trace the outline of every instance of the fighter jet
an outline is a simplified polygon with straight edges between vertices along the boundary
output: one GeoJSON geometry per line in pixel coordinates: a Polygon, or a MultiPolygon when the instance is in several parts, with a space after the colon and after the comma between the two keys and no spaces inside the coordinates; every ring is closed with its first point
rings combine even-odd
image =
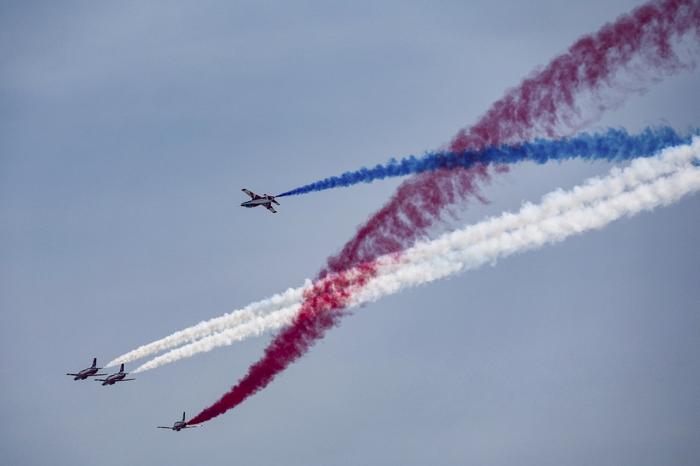
{"type": "Polygon", "coordinates": [[[121,364],[119,372],[110,375],[105,379],[93,379],[97,381],[101,381],[103,386],[116,384],[116,382],[120,382],[134,380],[136,379],[132,378],[124,378],[128,373],[124,372],[124,364],[121,364]]]}
{"type": "Polygon", "coordinates": [[[97,371],[102,368],[96,366],[96,358],[93,358],[92,366],[88,368],[82,370],[77,373],[67,373],[66,375],[72,376],[75,378],[72,380],[84,380],[92,376],[103,376],[107,374],[101,374],[97,371]]]}
{"type": "Polygon", "coordinates": [[[251,199],[241,204],[242,207],[253,208],[262,205],[266,207],[270,212],[274,213],[278,212],[272,207],[272,203],[279,205],[281,204],[275,200],[275,196],[265,194],[261,196],[254,193],[247,189],[243,188],[242,191],[248,195],[251,199]]]}
{"type": "Polygon", "coordinates": [[[172,427],[164,426],[157,426],[157,428],[165,429],[169,429],[178,432],[183,429],[198,427],[199,426],[189,426],[185,421],[185,412],[183,412],[182,419],[181,421],[175,421],[172,427]]]}

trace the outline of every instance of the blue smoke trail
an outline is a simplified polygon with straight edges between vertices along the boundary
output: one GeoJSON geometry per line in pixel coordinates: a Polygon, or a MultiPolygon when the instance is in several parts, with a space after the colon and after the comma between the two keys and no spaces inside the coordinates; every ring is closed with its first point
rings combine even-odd
{"type": "MultiPolygon", "coordinates": [[[[574,137],[555,140],[537,139],[531,142],[515,145],[505,145],[458,153],[446,152],[428,153],[421,157],[409,156],[398,161],[392,158],[388,163],[370,168],[363,168],[320,180],[280,194],[276,197],[296,195],[342,187],[347,187],[360,183],[368,183],[389,177],[403,176],[442,169],[451,169],[459,167],[468,168],[476,164],[511,164],[527,160],[542,164],[552,160],[560,161],[575,158],[590,160],[620,161],[642,156],[650,156],[667,147],[690,143],[691,136],[681,137],[674,129],[665,126],[661,127],[648,128],[636,135],[630,135],[625,129],[609,129],[605,132],[594,134],[583,133],[574,137]]],[[[698,129],[691,132],[698,135],[698,129]]]]}

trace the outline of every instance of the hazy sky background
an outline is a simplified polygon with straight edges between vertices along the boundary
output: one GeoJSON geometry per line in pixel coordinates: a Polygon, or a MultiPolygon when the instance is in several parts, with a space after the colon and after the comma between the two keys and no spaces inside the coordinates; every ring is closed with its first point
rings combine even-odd
{"type": "MultiPolygon", "coordinates": [[[[0,463],[11,465],[234,464],[291,465],[408,464],[457,465],[696,465],[700,463],[700,286],[700,197],[616,223],[602,230],[383,300],[359,310],[267,388],[236,409],[198,429],[177,434],[153,428],[199,411],[226,391],[262,353],[270,335],[141,374],[136,381],[107,388],[63,375],[87,366],[94,355],[103,363],[128,349],[303,282],[352,235],[356,227],[387,200],[400,179],[281,200],[280,214],[239,208],[242,187],[273,194],[345,170],[439,147],[461,127],[474,122],[505,90],[567,48],[577,38],[641,3],[636,1],[551,1],[360,2],[1,2],[0,7],[0,369],[0,463]]],[[[612,125],[635,129],[651,124],[669,124],[680,129],[700,125],[700,71],[694,69],[665,81],[605,116],[594,128],[612,125]]],[[[538,167],[523,163],[482,190],[492,203],[465,207],[464,222],[477,221],[609,169],[606,163],[569,162],[538,167]]]]}

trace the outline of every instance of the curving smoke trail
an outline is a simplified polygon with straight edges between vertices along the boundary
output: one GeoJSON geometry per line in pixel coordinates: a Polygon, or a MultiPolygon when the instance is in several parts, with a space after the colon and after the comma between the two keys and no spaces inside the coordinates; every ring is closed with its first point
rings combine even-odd
{"type": "MultiPolygon", "coordinates": [[[[620,99],[611,98],[605,91],[625,92],[616,79],[620,73],[627,71],[639,81],[638,88],[642,89],[664,76],[678,71],[684,66],[672,47],[675,41],[692,36],[696,41],[700,36],[700,0],[659,0],[649,2],[605,26],[594,35],[583,37],[541,71],[534,74],[494,104],[475,126],[460,132],[451,143],[447,151],[457,152],[522,141],[543,135],[552,138],[575,132],[607,109],[620,104],[620,99]],[[590,102],[584,109],[582,102],[590,102]]],[[[216,403],[193,418],[190,423],[203,422],[235,406],[270,383],[274,377],[302,355],[340,319],[342,309],[349,303],[353,293],[364,286],[376,272],[372,261],[383,254],[400,252],[426,234],[447,207],[477,194],[476,183],[489,175],[484,165],[477,165],[470,169],[442,170],[421,174],[403,183],[389,202],[368,221],[318,275],[324,277],[329,272],[338,272],[325,289],[314,286],[291,325],[275,338],[259,361],[250,367],[247,375],[216,403]],[[346,270],[364,263],[364,273],[358,277],[345,278],[346,270]]]]}
{"type": "MultiPolygon", "coordinates": [[[[310,288],[310,281],[303,288],[291,289],[279,295],[250,305],[242,310],[200,323],[195,326],[177,332],[165,338],[141,347],[114,360],[118,363],[131,361],[158,351],[172,348],[180,344],[184,345],[147,362],[133,372],[139,372],[150,369],[220,347],[229,345],[249,337],[259,335],[266,331],[279,329],[289,323],[298,310],[305,289],[310,288]]],[[[532,160],[538,163],[567,160],[575,157],[590,160],[624,161],[635,157],[656,155],[663,148],[689,142],[691,137],[680,137],[671,127],[648,128],[633,137],[625,131],[612,129],[602,133],[593,135],[585,134],[562,140],[542,140],[515,146],[504,146],[477,152],[470,151],[457,155],[457,159],[463,158],[465,164],[478,157],[491,163],[511,164],[524,160],[532,160]]]]}
{"type": "Polygon", "coordinates": [[[218,347],[227,346],[254,336],[259,336],[268,331],[277,330],[290,324],[299,311],[302,300],[301,295],[298,300],[288,306],[272,309],[265,315],[259,315],[247,321],[232,325],[228,328],[212,333],[197,340],[184,344],[150,360],[135,369],[132,373],[137,373],[156,368],[182,359],[191,357],[197,354],[210,351],[218,347]]]}
{"type": "Polygon", "coordinates": [[[249,304],[243,308],[197,324],[179,331],[155,341],[141,346],[117,357],[108,363],[105,367],[109,367],[134,361],[158,352],[168,350],[175,347],[192,342],[228,328],[244,325],[248,325],[254,328],[259,319],[270,313],[297,303],[303,298],[304,291],[311,287],[311,281],[307,279],[302,287],[292,288],[263,300],[249,304]]]}
{"type": "MultiPolygon", "coordinates": [[[[595,178],[568,192],[555,191],[544,197],[542,202],[536,206],[526,204],[518,214],[505,213],[498,217],[481,222],[427,243],[420,243],[401,254],[395,261],[393,256],[380,258],[376,277],[351,299],[352,306],[362,304],[367,300],[360,297],[382,295],[378,290],[385,290],[388,283],[401,283],[401,271],[396,267],[414,267],[418,264],[423,271],[420,275],[422,281],[427,277],[436,277],[436,266],[424,263],[446,255],[446,251],[463,250],[469,249],[471,256],[484,256],[477,253],[480,243],[487,241],[502,241],[504,235],[514,235],[516,231],[544,224],[565,211],[571,211],[635,189],[660,177],[667,176],[692,163],[698,163],[697,155],[700,151],[700,139],[696,139],[692,148],[680,147],[664,152],[663,156],[646,160],[638,159],[622,171],[614,170],[610,176],[601,179],[595,178]],[[445,245],[446,241],[450,243],[449,247],[445,245]]],[[[255,321],[235,326],[197,341],[172,350],[149,361],[133,371],[139,372],[151,369],[224,346],[228,346],[238,341],[289,325],[301,306],[301,300],[287,308],[279,309],[265,316],[258,317],[255,321]]],[[[448,269],[464,266],[462,259],[452,261],[448,269]]],[[[496,259],[490,255],[489,260],[496,259]]]]}
{"type": "Polygon", "coordinates": [[[327,277],[317,282],[306,294],[304,302],[289,327],[283,329],[266,349],[263,358],[249,368],[248,375],[218,401],[195,416],[187,424],[198,424],[221,414],[237,405],[253,394],[265,387],[278,373],[301,356],[332,327],[339,322],[343,312],[338,312],[344,307],[354,292],[362,288],[375,274],[374,264],[362,264],[349,271],[327,277]]]}
{"type": "Polygon", "coordinates": [[[517,214],[506,213],[442,236],[429,242],[421,242],[400,254],[377,259],[377,276],[352,298],[351,304],[364,304],[405,288],[433,281],[466,270],[470,270],[510,255],[563,240],[572,235],[600,228],[617,219],[677,201],[683,196],[700,190],[700,138],[694,138],[692,144],[670,148],[658,158],[636,160],[626,169],[613,168],[608,176],[592,178],[569,191],[557,190],[544,196],[540,204],[525,203],[517,214]]]}
{"type": "Polygon", "coordinates": [[[420,243],[403,253],[384,256],[359,268],[327,276],[315,285],[291,325],[280,334],[266,351],[265,357],[250,368],[248,374],[222,398],[190,420],[188,425],[204,422],[231,409],[270,382],[276,373],[301,355],[342,316],[342,309],[370,302],[408,287],[426,283],[489,263],[516,253],[541,247],[593,229],[599,229],[618,219],[675,202],[686,195],[700,190],[700,138],[695,138],[692,145],[670,148],[658,159],[639,159],[625,170],[613,169],[606,178],[594,178],[569,191],[558,190],[545,196],[539,205],[526,204],[515,214],[507,213],[425,243],[420,243]]]}
{"type": "Polygon", "coordinates": [[[386,164],[379,164],[371,168],[364,168],[317,181],[278,195],[277,197],[296,195],[342,187],[347,187],[362,183],[370,183],[376,180],[440,170],[451,170],[457,168],[470,168],[477,164],[511,164],[525,160],[541,163],[545,163],[553,159],[560,160],[567,158],[600,159],[611,161],[653,154],[663,148],[684,143],[690,139],[679,136],[671,127],[646,128],[639,134],[633,136],[623,129],[611,129],[601,134],[581,134],[574,137],[551,140],[536,139],[532,142],[456,152],[443,152],[429,153],[420,157],[410,156],[398,160],[392,159],[386,164]]]}
{"type": "MultiPolygon", "coordinates": [[[[660,0],[647,3],[601,28],[597,33],[582,37],[563,54],[555,58],[543,69],[531,75],[494,104],[474,126],[459,131],[446,150],[455,153],[530,140],[539,137],[555,138],[575,133],[598,118],[606,110],[620,105],[633,86],[639,93],[664,77],[678,72],[686,66],[676,52],[675,43],[687,39],[696,47],[700,34],[700,0],[660,0]]],[[[388,253],[397,252],[411,246],[417,239],[425,237],[447,207],[474,198],[482,201],[477,184],[489,181],[490,173],[482,164],[469,169],[441,170],[424,173],[406,180],[397,190],[388,203],[372,216],[366,222],[335,256],[329,258],[321,276],[328,272],[337,272],[388,253]]]]}

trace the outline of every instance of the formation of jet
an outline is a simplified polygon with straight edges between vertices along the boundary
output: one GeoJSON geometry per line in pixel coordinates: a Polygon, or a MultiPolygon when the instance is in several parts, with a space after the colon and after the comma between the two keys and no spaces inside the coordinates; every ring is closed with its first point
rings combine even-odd
{"type": "MultiPolygon", "coordinates": [[[[93,358],[92,364],[90,367],[83,369],[76,373],[67,373],[66,375],[72,376],[76,380],[85,380],[91,377],[103,376],[107,375],[107,378],[96,378],[92,380],[102,382],[103,386],[111,385],[120,382],[135,380],[134,378],[125,378],[128,374],[124,369],[124,364],[121,364],[119,371],[115,373],[108,375],[104,373],[98,373],[101,367],[97,367],[97,358],[93,358]]],[[[251,191],[245,188],[241,190],[250,197],[250,200],[242,203],[241,207],[252,208],[259,206],[263,206],[272,213],[278,213],[273,207],[273,204],[280,205],[274,196],[266,194],[262,195],[258,195],[251,191]]],[[[183,429],[198,427],[188,425],[185,420],[186,415],[184,411],[181,420],[175,421],[172,426],[157,426],[157,428],[172,430],[178,432],[183,429]]]]}
{"type": "Polygon", "coordinates": [[[182,419],[182,420],[175,421],[172,427],[166,426],[157,426],[157,428],[165,429],[169,429],[178,432],[183,429],[198,427],[199,426],[189,426],[185,421],[185,412],[183,412],[182,419]]]}
{"type": "Polygon", "coordinates": [[[104,379],[93,379],[97,381],[101,381],[103,386],[109,385],[113,385],[118,382],[128,381],[136,379],[132,378],[125,378],[128,373],[124,371],[124,364],[121,364],[119,372],[112,374],[108,376],[104,379]]]}
{"type": "Polygon", "coordinates": [[[97,358],[93,358],[92,366],[79,371],[78,373],[67,373],[66,375],[72,376],[75,378],[72,380],[85,380],[89,377],[98,376],[103,376],[107,374],[101,374],[97,372],[102,368],[96,366],[97,362],[97,358]]]}
{"type": "Polygon", "coordinates": [[[275,200],[275,196],[273,196],[266,194],[260,196],[247,189],[243,188],[242,191],[248,195],[251,199],[241,204],[242,207],[251,208],[256,207],[261,205],[268,209],[270,212],[274,213],[278,212],[272,207],[272,204],[280,205],[278,201],[275,200]]]}

